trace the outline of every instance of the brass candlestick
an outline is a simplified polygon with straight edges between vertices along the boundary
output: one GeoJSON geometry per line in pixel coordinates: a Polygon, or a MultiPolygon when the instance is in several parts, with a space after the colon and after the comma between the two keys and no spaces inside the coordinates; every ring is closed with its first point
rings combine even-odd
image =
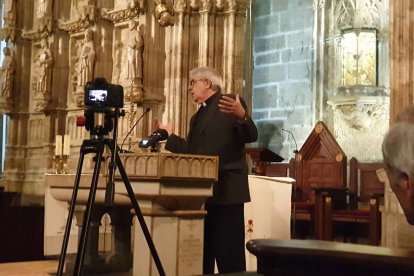
{"type": "Polygon", "coordinates": [[[52,173],[55,174],[69,174],[68,164],[69,156],[70,155],[55,155],[53,159],[53,169],[52,173]]]}

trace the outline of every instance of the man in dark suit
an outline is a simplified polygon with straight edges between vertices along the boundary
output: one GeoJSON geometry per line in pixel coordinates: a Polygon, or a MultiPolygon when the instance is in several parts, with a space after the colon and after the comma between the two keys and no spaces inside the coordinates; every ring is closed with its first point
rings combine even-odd
{"type": "Polygon", "coordinates": [[[221,76],[215,69],[208,67],[198,67],[189,72],[190,81],[188,89],[193,99],[200,107],[190,120],[190,127],[187,139],[174,135],[170,126],[161,125],[157,119],[155,125],[156,129],[167,129],[169,136],[165,148],[172,152],[219,156],[219,180],[213,187],[213,196],[207,199],[205,206],[207,213],[205,220],[204,235],[204,251],[203,274],[214,274],[214,260],[220,273],[228,273],[246,270],[245,255],[245,248],[244,203],[250,201],[248,182],[248,170],[245,158],[245,143],[250,143],[256,141],[258,133],[255,125],[247,112],[246,104],[240,96],[225,95],[221,94],[222,80],[221,76]]]}

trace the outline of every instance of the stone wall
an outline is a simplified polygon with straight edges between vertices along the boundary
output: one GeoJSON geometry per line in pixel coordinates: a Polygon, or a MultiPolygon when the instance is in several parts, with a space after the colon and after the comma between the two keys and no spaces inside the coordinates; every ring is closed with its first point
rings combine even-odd
{"type": "Polygon", "coordinates": [[[257,146],[269,148],[288,160],[293,157],[293,151],[296,147],[295,140],[298,148],[302,145],[310,133],[315,122],[313,116],[312,106],[313,52],[313,35],[314,13],[312,0],[279,0],[277,1],[256,1],[253,9],[254,13],[253,52],[254,58],[253,81],[253,117],[259,128],[259,139],[257,146]],[[291,130],[295,139],[287,132],[281,129],[291,130]]]}
{"type": "MultiPolygon", "coordinates": [[[[377,161],[381,159],[380,145],[384,134],[388,127],[389,93],[389,60],[388,39],[389,35],[388,2],[384,0],[371,1],[367,0],[353,1],[349,0],[297,0],[291,1],[281,0],[279,1],[256,1],[254,5],[254,25],[253,48],[254,65],[253,74],[253,117],[260,129],[260,136],[257,146],[268,147],[286,159],[290,159],[296,146],[300,148],[308,136],[310,131],[317,121],[324,121],[349,159],[353,157],[366,161],[377,161]],[[346,48],[345,34],[350,31],[357,33],[367,29],[374,30],[376,36],[375,63],[364,62],[359,52],[353,55],[354,59],[363,69],[357,70],[350,65],[346,66],[349,61],[344,53],[346,48]],[[363,83],[347,84],[344,80],[349,72],[356,72],[356,78],[363,79],[363,70],[376,72],[377,80],[367,84],[363,83]],[[354,126],[353,121],[362,120],[364,127],[354,126]],[[352,120],[351,128],[346,121],[352,120]]],[[[366,42],[367,49],[370,43],[366,42]]]]}

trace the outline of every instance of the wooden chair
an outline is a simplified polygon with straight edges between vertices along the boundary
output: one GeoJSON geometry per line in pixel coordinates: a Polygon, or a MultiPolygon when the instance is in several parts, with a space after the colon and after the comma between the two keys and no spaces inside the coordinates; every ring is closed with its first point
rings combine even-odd
{"type": "Polygon", "coordinates": [[[360,239],[364,237],[368,239],[368,244],[373,245],[379,245],[381,238],[381,221],[380,204],[384,194],[384,183],[380,182],[376,174],[376,170],[384,167],[383,163],[360,163],[354,156],[350,161],[349,198],[349,206],[345,209],[333,209],[331,205],[335,202],[331,197],[329,192],[323,195],[322,202],[326,219],[324,223],[325,235],[324,239],[331,240],[338,236],[342,236],[345,241],[357,242],[361,243],[360,239]]]}
{"type": "Polygon", "coordinates": [[[318,188],[327,188],[346,189],[346,170],[347,160],[346,156],[337,142],[326,126],[323,122],[318,122],[300,150],[296,155],[292,177],[296,180],[296,185],[294,191],[294,200],[292,204],[292,236],[295,238],[306,238],[311,230],[313,238],[320,239],[324,238],[323,226],[324,227],[323,207],[320,196],[315,197],[318,188]]]}

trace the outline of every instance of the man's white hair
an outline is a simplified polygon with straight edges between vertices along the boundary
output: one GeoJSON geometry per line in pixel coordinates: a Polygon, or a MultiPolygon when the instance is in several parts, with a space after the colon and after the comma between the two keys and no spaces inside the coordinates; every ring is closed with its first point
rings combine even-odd
{"type": "Polygon", "coordinates": [[[403,109],[397,116],[395,120],[395,124],[390,128],[383,141],[382,148],[384,162],[389,165],[395,170],[411,175],[414,175],[414,105],[403,109]]]}
{"type": "Polygon", "coordinates": [[[384,162],[390,166],[397,171],[406,173],[408,175],[414,175],[414,124],[409,122],[398,122],[390,128],[388,132],[384,138],[382,146],[382,150],[384,162]]]}
{"type": "Polygon", "coordinates": [[[205,66],[206,67],[199,67],[192,69],[189,73],[190,78],[192,78],[196,77],[199,79],[206,79],[211,81],[212,83],[212,89],[217,92],[221,90],[223,83],[222,78],[219,72],[215,69],[214,68],[205,66]]]}

